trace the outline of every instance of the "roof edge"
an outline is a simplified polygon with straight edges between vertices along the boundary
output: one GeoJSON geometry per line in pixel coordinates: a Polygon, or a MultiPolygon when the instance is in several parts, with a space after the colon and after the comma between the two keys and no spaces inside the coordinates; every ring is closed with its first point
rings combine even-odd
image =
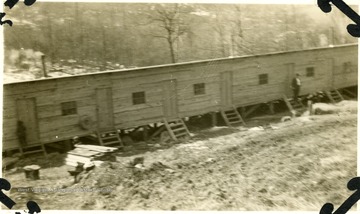
{"type": "Polygon", "coordinates": [[[266,53],[267,54],[260,54],[240,56],[228,57],[209,59],[184,62],[156,65],[148,66],[133,68],[126,69],[108,70],[103,71],[95,73],[88,73],[68,76],[56,77],[51,77],[39,79],[20,81],[15,82],[5,83],[2,85],[7,85],[23,83],[32,82],[37,82],[51,80],[68,78],[86,76],[95,75],[108,74],[120,72],[127,72],[139,70],[143,70],[155,68],[173,67],[178,66],[184,65],[188,65],[200,63],[204,63],[217,61],[230,60],[240,59],[247,58],[265,56],[280,55],[282,54],[302,52],[329,49],[338,48],[356,46],[358,46],[358,43],[351,43],[353,44],[348,44],[332,46],[328,47],[320,47],[300,50],[286,51],[266,53]]]}

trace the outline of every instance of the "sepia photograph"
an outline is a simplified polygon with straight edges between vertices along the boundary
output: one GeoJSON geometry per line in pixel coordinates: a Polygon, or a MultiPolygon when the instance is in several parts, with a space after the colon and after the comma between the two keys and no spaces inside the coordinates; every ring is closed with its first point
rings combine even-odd
{"type": "MultiPolygon", "coordinates": [[[[43,210],[119,210],[208,211],[318,211],[327,203],[332,203],[336,210],[353,192],[347,188],[348,182],[357,175],[358,39],[349,34],[346,27],[354,22],[333,5],[330,13],[324,13],[315,2],[311,4],[179,3],[75,2],[51,2],[37,1],[28,6],[21,1],[11,8],[4,6],[5,18],[13,23],[3,23],[3,80],[2,177],[11,184],[11,189],[3,192],[15,202],[13,210],[24,210],[29,201],[35,202],[43,210]]],[[[358,5],[349,5],[354,11],[358,11],[358,5]]]]}

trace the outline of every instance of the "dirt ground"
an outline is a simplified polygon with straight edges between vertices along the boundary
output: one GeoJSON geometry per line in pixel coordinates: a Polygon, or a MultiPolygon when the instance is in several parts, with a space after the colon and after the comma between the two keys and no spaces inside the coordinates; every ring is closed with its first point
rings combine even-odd
{"type": "Polygon", "coordinates": [[[299,117],[282,123],[280,114],[249,121],[249,126],[236,128],[216,127],[195,132],[193,137],[185,142],[168,145],[147,145],[150,150],[141,154],[127,156],[119,155],[116,162],[109,162],[104,166],[98,167],[83,175],[83,179],[77,184],[72,184],[73,178],[68,175],[67,167],[63,165],[64,154],[52,154],[46,159],[39,157],[26,158],[17,163],[15,168],[4,171],[2,176],[11,182],[13,189],[5,193],[18,203],[13,209],[23,209],[28,200],[35,200],[43,210],[68,210],[72,209],[97,210],[244,210],[248,211],[259,210],[288,210],[319,211],[323,204],[329,202],[334,204],[335,209],[353,193],[345,187],[348,181],[356,176],[357,120],[357,101],[344,101],[337,106],[330,106],[329,114],[299,117]],[[28,182],[19,168],[31,162],[41,165],[40,180],[28,182]],[[143,166],[129,167],[129,161],[141,156],[145,160],[143,166]],[[16,187],[43,188],[41,192],[32,190],[20,192],[16,187]],[[259,124],[268,124],[260,127],[259,124]]]}

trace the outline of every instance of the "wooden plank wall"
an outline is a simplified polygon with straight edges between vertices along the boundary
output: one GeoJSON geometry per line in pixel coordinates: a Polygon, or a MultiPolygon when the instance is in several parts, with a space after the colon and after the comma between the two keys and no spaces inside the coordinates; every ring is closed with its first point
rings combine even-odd
{"type": "Polygon", "coordinates": [[[346,49],[340,49],[336,51],[337,57],[333,59],[334,70],[333,83],[333,87],[336,88],[340,88],[344,87],[357,85],[358,81],[358,53],[357,48],[348,48],[346,49]],[[351,63],[351,67],[349,71],[345,71],[344,66],[345,61],[346,62],[350,62],[351,63]]]}
{"type": "Polygon", "coordinates": [[[95,119],[95,92],[94,85],[97,81],[94,81],[92,76],[88,76],[84,77],[78,77],[70,81],[63,79],[56,79],[57,86],[57,90],[48,102],[43,105],[38,104],[41,108],[38,113],[40,118],[39,122],[40,134],[40,139],[44,142],[48,142],[66,139],[70,136],[82,135],[87,133],[87,131],[81,129],[78,124],[81,116],[88,115],[95,119]],[[76,101],[78,114],[62,116],[61,103],[71,101],[76,101]]]}
{"type": "Polygon", "coordinates": [[[123,128],[135,126],[141,121],[148,122],[150,123],[154,120],[161,120],[163,114],[162,103],[162,85],[158,81],[165,77],[163,77],[160,75],[154,75],[154,79],[150,80],[151,76],[139,79],[134,77],[130,78],[124,78],[120,75],[114,75],[113,80],[113,94],[114,116],[116,127],[123,128]],[[145,90],[145,95],[146,103],[143,104],[133,105],[132,100],[132,93],[140,92],[145,90]],[[115,82],[119,82],[119,84],[115,84],[115,82]]]}
{"type": "Polygon", "coordinates": [[[177,93],[178,113],[180,117],[194,116],[220,110],[220,76],[221,72],[232,72],[233,81],[232,88],[233,104],[237,106],[243,106],[281,99],[286,90],[290,90],[290,82],[293,76],[289,74],[289,63],[295,63],[293,72],[302,74],[302,86],[301,95],[319,90],[357,85],[357,46],[347,46],[343,47],[258,56],[228,59],[134,70],[125,72],[114,72],[91,75],[86,75],[4,85],[3,150],[17,148],[19,144],[16,136],[16,100],[24,98],[36,98],[38,123],[40,141],[44,143],[57,141],[71,138],[75,136],[87,135],[95,131],[97,127],[96,100],[96,88],[112,88],[112,98],[114,117],[114,126],[119,129],[134,127],[160,121],[164,117],[163,100],[163,81],[176,79],[177,93]],[[61,110],[61,102],[77,101],[77,114],[63,116],[61,110]],[[85,115],[90,116],[94,122],[94,126],[89,130],[80,129],[79,122],[80,117],[85,115]],[[146,98],[146,104],[132,105],[132,93],[144,91],[146,98]],[[205,83],[205,95],[194,95],[193,83],[205,83]],[[259,85],[259,74],[268,73],[268,84],[259,85]],[[306,67],[314,66],[315,72],[315,77],[306,77],[306,67]],[[352,66],[352,71],[344,74],[343,63],[350,61],[352,66]]]}
{"type": "MultiPolygon", "coordinates": [[[[51,103],[53,95],[56,93],[56,82],[52,81],[45,81],[40,83],[36,82],[29,82],[20,84],[8,85],[4,85],[3,104],[3,149],[10,149],[19,147],[19,143],[16,136],[17,122],[16,101],[19,99],[36,98],[37,109],[38,113],[38,123],[41,119],[39,117],[42,111],[41,106],[47,103],[51,103]]],[[[52,116],[52,113],[48,114],[52,116]]]]}
{"type": "Polygon", "coordinates": [[[178,78],[178,93],[177,93],[179,109],[179,114],[181,117],[185,117],[189,116],[189,113],[193,115],[198,115],[215,110],[218,108],[220,100],[219,79],[220,81],[219,73],[221,68],[218,65],[218,63],[213,62],[206,64],[202,64],[191,67],[189,67],[189,71],[185,72],[182,72],[181,76],[178,78]],[[205,83],[205,94],[197,95],[194,94],[194,85],[199,83],[205,83]]]}

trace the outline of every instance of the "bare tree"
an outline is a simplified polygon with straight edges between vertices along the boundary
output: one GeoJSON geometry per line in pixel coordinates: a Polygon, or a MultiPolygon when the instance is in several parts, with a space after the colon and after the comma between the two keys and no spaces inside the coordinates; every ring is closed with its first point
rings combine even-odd
{"type": "Polygon", "coordinates": [[[235,12],[234,10],[235,15],[233,17],[235,18],[229,21],[232,23],[231,38],[232,55],[239,55],[240,52],[248,52],[249,48],[245,45],[243,28],[242,15],[242,13],[240,5],[235,5],[235,12]]]}
{"type": "Polygon", "coordinates": [[[240,5],[236,5],[229,7],[225,7],[220,11],[215,10],[214,12],[216,17],[213,25],[213,29],[217,34],[217,36],[221,52],[223,57],[247,54],[253,54],[253,51],[251,49],[251,42],[246,39],[244,35],[244,31],[249,30],[244,28],[244,24],[242,14],[243,12],[240,5]]]}
{"type": "Polygon", "coordinates": [[[221,53],[222,53],[222,57],[226,57],[227,56],[226,45],[227,47],[226,36],[225,37],[226,31],[225,26],[224,24],[220,18],[220,13],[217,11],[215,11],[215,15],[216,19],[215,18],[214,24],[212,29],[217,33],[218,37],[217,36],[219,44],[221,53]]]}
{"type": "Polygon", "coordinates": [[[252,44],[251,39],[249,36],[244,36],[247,34],[244,32],[248,32],[251,28],[251,26],[247,26],[250,24],[246,24],[245,20],[246,20],[244,15],[247,8],[243,5],[236,5],[235,8],[236,13],[235,18],[232,22],[233,24],[232,30],[232,35],[236,38],[235,41],[236,52],[238,55],[249,54],[253,55],[255,53],[252,47],[255,44],[252,44]]]}
{"type": "Polygon", "coordinates": [[[51,6],[49,5],[45,5],[44,10],[44,14],[46,18],[46,34],[48,45],[47,53],[50,55],[50,60],[52,64],[55,62],[56,53],[55,52],[56,50],[54,42],[53,33],[53,25],[51,13],[49,11],[51,6]]]}
{"type": "Polygon", "coordinates": [[[176,44],[179,40],[180,36],[186,34],[189,30],[188,24],[185,23],[183,16],[185,12],[183,8],[180,4],[168,5],[160,4],[162,5],[156,5],[155,10],[155,14],[151,14],[150,20],[158,23],[158,27],[160,27],[164,33],[152,35],[155,37],[165,39],[169,45],[169,49],[172,63],[177,63],[177,57],[176,44]]]}
{"type": "Polygon", "coordinates": [[[76,27],[78,30],[73,32],[77,34],[76,44],[77,42],[78,46],[76,56],[77,61],[81,64],[83,64],[84,54],[85,50],[84,43],[84,28],[82,19],[83,17],[82,13],[80,12],[82,9],[78,2],[76,3],[75,4],[75,21],[76,27]]]}

